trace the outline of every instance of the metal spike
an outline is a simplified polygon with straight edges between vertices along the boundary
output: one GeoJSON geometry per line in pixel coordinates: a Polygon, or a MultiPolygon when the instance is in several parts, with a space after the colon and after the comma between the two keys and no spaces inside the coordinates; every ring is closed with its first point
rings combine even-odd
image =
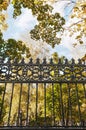
{"type": "Polygon", "coordinates": [[[53,59],[51,58],[50,60],[50,64],[53,64],[53,59]]]}
{"type": "Polygon", "coordinates": [[[59,57],[58,64],[61,64],[61,59],[59,57]]]}
{"type": "Polygon", "coordinates": [[[44,64],[48,63],[46,62],[46,58],[43,59],[43,64],[44,64]]]}
{"type": "Polygon", "coordinates": [[[38,57],[36,60],[36,64],[40,64],[40,59],[38,57]]]}
{"type": "Polygon", "coordinates": [[[31,58],[30,57],[29,64],[33,64],[33,59],[31,58]]]}
{"type": "Polygon", "coordinates": [[[75,61],[72,57],[71,63],[72,61],[72,64],[75,64],[75,61]]]}
{"type": "Polygon", "coordinates": [[[81,59],[78,59],[78,64],[82,64],[81,59]]]}
{"type": "Polygon", "coordinates": [[[68,59],[65,59],[65,64],[68,64],[68,59]]]}

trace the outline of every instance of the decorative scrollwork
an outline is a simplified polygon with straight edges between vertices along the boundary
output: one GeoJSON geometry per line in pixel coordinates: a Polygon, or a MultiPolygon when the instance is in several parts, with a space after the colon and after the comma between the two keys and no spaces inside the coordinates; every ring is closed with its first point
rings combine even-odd
{"type": "Polygon", "coordinates": [[[55,83],[60,82],[86,82],[86,64],[85,60],[84,62],[80,60],[76,64],[73,58],[69,63],[67,59],[63,62],[59,59],[58,63],[54,63],[54,62],[51,58],[49,63],[46,59],[44,59],[41,63],[39,59],[37,59],[35,64],[31,58],[27,64],[26,62],[25,64],[24,59],[20,62],[17,62],[17,60],[11,61],[12,60],[7,61],[7,62],[2,59],[0,59],[0,82],[23,82],[28,83],[28,82],[32,83],[39,82],[44,83],[44,82],[48,83],[53,82],[55,83]]]}

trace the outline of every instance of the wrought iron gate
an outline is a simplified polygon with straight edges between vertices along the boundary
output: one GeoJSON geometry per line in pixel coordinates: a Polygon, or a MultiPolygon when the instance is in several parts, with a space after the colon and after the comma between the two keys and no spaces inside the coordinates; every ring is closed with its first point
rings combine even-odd
{"type": "Polygon", "coordinates": [[[52,59],[49,59],[51,60],[47,62],[45,58],[42,62],[38,58],[34,63],[32,59],[30,59],[28,63],[24,63],[24,59],[20,62],[16,61],[18,60],[12,61],[8,60],[7,62],[2,59],[0,59],[0,130],[5,129],[7,130],[12,129],[12,130],[17,129],[30,129],[34,130],[43,129],[49,130],[47,129],[71,129],[69,130],[76,129],[86,129],[86,61],[83,61],[79,60],[77,64],[73,59],[72,59],[69,63],[67,59],[63,61],[62,62],[60,58],[58,62],[59,63],[54,63],[52,59]]]}

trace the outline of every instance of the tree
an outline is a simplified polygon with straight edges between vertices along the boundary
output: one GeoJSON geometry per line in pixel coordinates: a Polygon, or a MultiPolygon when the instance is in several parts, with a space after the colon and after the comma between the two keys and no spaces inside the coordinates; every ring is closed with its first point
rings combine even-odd
{"type": "Polygon", "coordinates": [[[29,48],[25,45],[26,44],[21,41],[17,41],[13,39],[9,39],[6,41],[4,41],[2,33],[0,31],[0,57],[2,58],[3,56],[4,60],[6,57],[8,59],[9,57],[12,61],[15,57],[16,58],[19,60],[25,57],[27,58],[31,57],[30,56],[29,48]]]}
{"type": "MultiPolygon", "coordinates": [[[[61,35],[59,36],[58,34],[63,34],[63,33],[65,29],[63,26],[65,23],[65,19],[62,17],[61,17],[59,13],[55,13],[55,14],[52,13],[53,9],[53,8],[49,3],[48,5],[48,0],[31,0],[27,1],[23,0],[12,0],[12,3],[14,8],[14,12],[13,17],[15,18],[21,14],[22,13],[21,9],[23,8],[27,8],[32,10],[32,14],[37,18],[38,22],[38,23],[30,33],[32,38],[35,40],[39,40],[41,39],[49,44],[53,47],[57,44],[59,44],[61,40],[61,35]]],[[[78,22],[74,23],[67,28],[70,32],[72,34],[78,33],[77,32],[77,31],[79,32],[76,37],[76,40],[81,44],[83,44],[83,42],[82,38],[86,35],[85,30],[86,32],[85,26],[86,22],[85,13],[86,13],[85,8],[85,1],[86,0],[78,2],[80,1],[75,2],[70,0],[51,0],[50,3],[61,2],[66,2],[66,6],[64,6],[64,10],[65,10],[67,6],[74,4],[76,5],[73,7],[72,16],[70,11],[70,14],[72,19],[74,18],[78,18],[78,22]]],[[[2,0],[0,4],[1,10],[1,12],[4,8],[6,10],[11,1],[6,0],[4,1],[2,0]]],[[[6,29],[6,25],[5,23],[5,27],[6,29]]]]}
{"type": "Polygon", "coordinates": [[[82,44],[83,44],[84,40],[84,39],[86,36],[86,25],[85,27],[86,23],[86,1],[84,0],[80,0],[82,1],[77,1],[74,7],[70,16],[71,16],[71,17],[70,21],[71,19],[70,23],[71,21],[75,21],[77,22],[72,22],[72,23],[67,29],[69,30],[70,34],[71,35],[75,35],[76,33],[76,42],[78,42],[74,44],[76,47],[77,43],[82,44]]]}
{"type": "Polygon", "coordinates": [[[3,13],[2,11],[7,9],[8,5],[8,0],[0,0],[0,30],[2,30],[2,31],[7,29],[8,26],[6,22],[6,16],[7,18],[6,13],[3,13]]]}
{"type": "Polygon", "coordinates": [[[85,53],[84,57],[81,58],[82,61],[85,61],[86,59],[86,55],[85,53]]]}
{"type": "Polygon", "coordinates": [[[61,39],[58,35],[57,37],[57,32],[61,33],[62,31],[63,33],[63,27],[62,27],[65,23],[65,21],[63,17],[61,17],[59,13],[52,14],[53,7],[49,5],[45,2],[41,1],[30,0],[26,2],[27,1],[21,0],[19,2],[15,0],[13,0],[14,12],[14,17],[15,17],[21,14],[21,9],[22,7],[27,8],[32,10],[32,15],[33,13],[34,17],[35,15],[39,23],[37,23],[39,24],[35,26],[33,30],[31,30],[30,35],[31,33],[31,38],[36,39],[34,40],[39,40],[41,39],[49,44],[53,47],[56,45],[54,44],[59,44],[61,40],[61,39]]]}
{"type": "Polygon", "coordinates": [[[6,22],[6,15],[5,14],[0,12],[0,30],[2,30],[2,31],[7,29],[8,27],[7,23],[6,22]]]}
{"type": "Polygon", "coordinates": [[[0,3],[0,58],[4,57],[2,58],[6,59],[4,58],[11,58],[13,60],[15,58],[17,58],[19,60],[24,57],[30,57],[30,55],[29,48],[25,45],[26,44],[21,41],[17,41],[13,39],[8,39],[6,42],[3,38],[3,36],[2,31],[7,29],[8,25],[7,27],[6,18],[6,14],[4,13],[2,13],[2,11],[7,9],[8,6],[10,1],[8,0],[1,0],[0,3]]]}
{"type": "MultiPolygon", "coordinates": [[[[59,38],[58,33],[63,34],[64,30],[67,30],[62,26],[65,24],[65,20],[57,13],[53,14],[52,11],[53,10],[52,6],[47,4],[48,1],[42,0],[41,1],[37,0],[32,0],[26,3],[25,4],[25,0],[24,2],[23,0],[21,4],[21,0],[19,4],[18,3],[16,0],[14,0],[13,4],[15,9],[14,12],[14,17],[15,17],[21,14],[21,7],[27,8],[32,10],[32,14],[36,16],[39,23],[35,26],[33,30],[32,29],[30,33],[32,38],[36,40],[40,40],[41,39],[49,44],[53,47],[61,42],[61,35],[59,38]]],[[[80,1],[75,2],[70,0],[53,0],[49,2],[51,2],[55,3],[56,2],[66,2],[66,6],[64,6],[64,10],[70,5],[74,4],[73,8],[70,13],[69,16],[75,21],[76,17],[78,20],[78,21],[74,23],[74,22],[66,29],[70,31],[67,32],[71,34],[69,35],[72,35],[76,33],[76,39],[77,43],[83,44],[83,37],[85,37],[86,33],[86,27],[85,29],[86,20],[85,16],[86,12],[85,6],[85,1],[86,0],[78,2],[80,1]],[[78,35],[77,33],[78,31],[78,35]]]]}
{"type": "MultiPolygon", "coordinates": [[[[59,44],[61,39],[60,37],[57,37],[57,32],[61,32],[63,31],[63,27],[62,27],[65,23],[65,22],[64,18],[61,17],[59,13],[52,14],[52,10],[53,10],[52,6],[51,6],[45,3],[47,2],[43,1],[40,1],[32,0],[25,2],[27,1],[22,0],[16,1],[18,0],[14,0],[12,1],[14,8],[14,15],[13,13],[14,18],[22,13],[21,10],[22,6],[23,8],[27,8],[32,10],[32,14],[36,16],[39,23],[39,24],[35,26],[33,30],[31,30],[31,38],[35,39],[36,40],[43,39],[41,40],[45,41],[53,47],[56,45],[54,44],[59,44]]],[[[2,4],[3,6],[3,1],[2,4]]]]}
{"type": "MultiPolygon", "coordinates": [[[[48,5],[45,1],[40,1],[32,0],[25,2],[27,1],[21,0],[13,0],[12,3],[14,8],[14,12],[13,17],[15,18],[22,13],[21,11],[22,7],[25,8],[31,9],[32,10],[32,14],[36,17],[39,23],[39,24],[35,26],[33,30],[32,29],[30,33],[32,38],[36,40],[40,40],[41,39],[49,44],[53,47],[56,45],[54,44],[59,44],[61,40],[61,39],[58,35],[57,37],[57,32],[63,32],[63,28],[62,25],[64,25],[65,21],[63,17],[61,17],[59,13],[52,14],[52,10],[53,10],[52,6],[48,5]]],[[[22,54],[24,54],[29,57],[30,55],[29,50],[30,49],[24,46],[22,41],[16,41],[13,39],[9,39],[6,41],[3,40],[3,43],[2,40],[2,34],[0,34],[1,36],[1,44],[0,46],[1,52],[0,56],[2,57],[3,55],[4,57],[5,58],[9,56],[11,57],[9,58],[19,57],[17,58],[22,58],[22,54]],[[17,44],[18,50],[17,52],[15,48],[17,44]],[[12,51],[12,48],[14,48],[14,51],[12,51]],[[20,46],[22,47],[19,47],[20,46]]],[[[2,0],[0,4],[1,16],[0,14],[1,20],[0,25],[1,23],[0,30],[2,31],[6,29],[7,29],[6,19],[5,14],[2,13],[3,10],[6,10],[9,5],[11,1],[6,0],[4,1],[2,0]]]]}
{"type": "Polygon", "coordinates": [[[8,6],[10,1],[8,0],[1,0],[0,2],[0,58],[4,57],[2,58],[6,59],[4,58],[11,58],[13,60],[15,58],[17,58],[19,60],[23,58],[24,57],[29,58],[30,56],[29,48],[26,46],[26,44],[21,41],[17,41],[13,39],[9,39],[6,41],[4,41],[2,32],[1,31],[6,30],[8,26],[7,25],[6,20],[6,16],[3,12],[2,14],[2,11],[7,9],[8,6]]]}

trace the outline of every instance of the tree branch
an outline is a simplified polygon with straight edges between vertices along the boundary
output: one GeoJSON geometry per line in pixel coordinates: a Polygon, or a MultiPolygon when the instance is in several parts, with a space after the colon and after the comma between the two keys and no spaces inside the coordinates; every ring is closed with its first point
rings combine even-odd
{"type": "Polygon", "coordinates": [[[76,22],[69,26],[70,27],[68,27],[64,29],[69,30],[69,28],[70,28],[78,24],[79,23],[84,22],[82,21],[86,19],[86,18],[82,18],[82,19],[76,22]]]}

